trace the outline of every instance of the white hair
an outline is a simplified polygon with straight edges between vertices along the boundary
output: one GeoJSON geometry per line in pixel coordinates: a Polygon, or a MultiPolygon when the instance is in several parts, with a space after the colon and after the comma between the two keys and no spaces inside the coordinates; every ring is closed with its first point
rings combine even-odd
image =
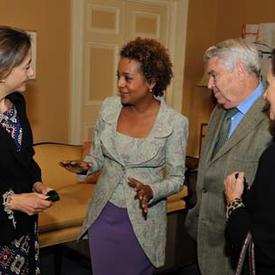
{"type": "Polygon", "coordinates": [[[260,61],[259,54],[256,48],[253,44],[246,41],[240,38],[230,39],[221,42],[207,49],[204,55],[204,62],[208,62],[208,60],[216,56],[222,64],[223,63],[231,72],[235,68],[238,63],[242,63],[246,67],[248,74],[255,74],[258,78],[260,75],[260,61]]]}

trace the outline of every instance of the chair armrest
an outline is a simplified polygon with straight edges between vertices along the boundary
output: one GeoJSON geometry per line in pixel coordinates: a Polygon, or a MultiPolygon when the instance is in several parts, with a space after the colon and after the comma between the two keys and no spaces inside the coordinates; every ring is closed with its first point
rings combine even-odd
{"type": "Polygon", "coordinates": [[[186,186],[183,186],[179,192],[175,194],[171,195],[167,198],[167,213],[170,213],[176,211],[181,210],[186,208],[186,204],[184,200],[185,196],[186,198],[188,194],[188,190],[186,186]]]}

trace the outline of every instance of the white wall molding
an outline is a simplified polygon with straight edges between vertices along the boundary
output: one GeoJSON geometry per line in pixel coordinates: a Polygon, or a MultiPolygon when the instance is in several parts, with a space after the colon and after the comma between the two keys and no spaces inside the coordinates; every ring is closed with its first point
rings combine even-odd
{"type": "Polygon", "coordinates": [[[82,118],[82,100],[83,92],[82,94],[83,80],[83,52],[84,48],[83,41],[83,31],[84,9],[84,0],[71,0],[71,71],[71,87],[70,108],[70,112],[69,139],[69,143],[74,144],[81,144],[82,118]]]}

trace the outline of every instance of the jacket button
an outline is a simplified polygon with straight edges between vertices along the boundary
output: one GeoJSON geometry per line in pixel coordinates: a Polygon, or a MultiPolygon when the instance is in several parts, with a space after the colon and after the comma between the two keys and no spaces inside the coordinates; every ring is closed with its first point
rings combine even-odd
{"type": "Polygon", "coordinates": [[[207,193],[207,189],[205,188],[203,188],[202,191],[203,193],[207,193]]]}

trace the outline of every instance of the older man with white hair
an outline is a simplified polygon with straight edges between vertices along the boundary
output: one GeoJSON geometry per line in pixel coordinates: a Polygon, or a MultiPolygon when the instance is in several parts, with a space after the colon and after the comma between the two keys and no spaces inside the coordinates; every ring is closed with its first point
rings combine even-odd
{"type": "Polygon", "coordinates": [[[241,39],[229,39],[207,49],[204,56],[204,60],[206,64],[206,70],[209,77],[208,88],[212,90],[217,101],[217,105],[212,112],[208,126],[208,131],[203,144],[199,164],[197,184],[197,204],[187,215],[186,227],[191,236],[197,241],[197,249],[199,269],[202,275],[225,275],[233,274],[233,269],[230,258],[231,252],[227,244],[225,236],[225,202],[223,190],[224,177],[234,171],[245,171],[247,182],[251,184],[254,178],[260,156],[271,140],[268,117],[264,111],[265,101],[262,96],[264,89],[260,76],[260,64],[257,49],[251,44],[241,39]]]}

